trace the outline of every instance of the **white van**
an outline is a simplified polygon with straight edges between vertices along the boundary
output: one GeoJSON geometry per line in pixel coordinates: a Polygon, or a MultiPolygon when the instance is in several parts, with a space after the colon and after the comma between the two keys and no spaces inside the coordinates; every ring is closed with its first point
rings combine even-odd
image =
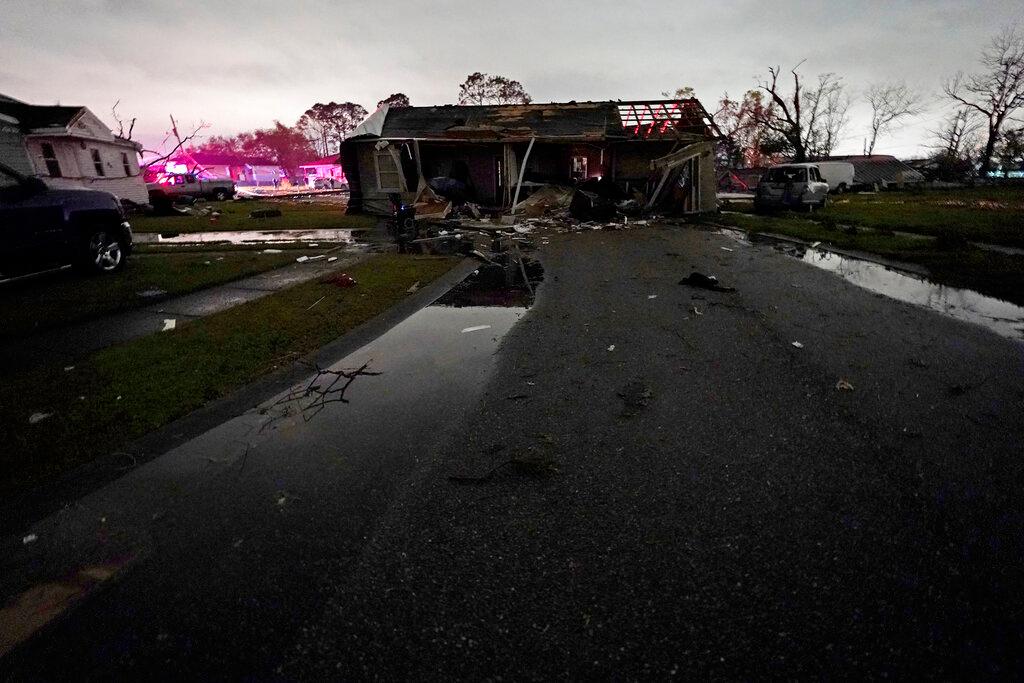
{"type": "Polygon", "coordinates": [[[775,208],[804,209],[808,211],[825,208],[827,204],[827,197],[830,187],[822,178],[815,163],[793,163],[772,166],[762,175],[756,190],[754,201],[755,212],[767,211],[775,208]]]}
{"type": "Polygon", "coordinates": [[[830,193],[839,194],[850,191],[853,186],[854,178],[854,165],[848,162],[836,162],[820,161],[815,164],[818,168],[822,179],[829,184],[830,193]]]}

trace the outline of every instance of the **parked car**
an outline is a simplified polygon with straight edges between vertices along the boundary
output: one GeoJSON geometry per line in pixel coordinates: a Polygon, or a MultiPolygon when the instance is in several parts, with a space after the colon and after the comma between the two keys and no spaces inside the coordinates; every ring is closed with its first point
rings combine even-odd
{"type": "Polygon", "coordinates": [[[830,185],[822,179],[816,163],[794,163],[770,167],[761,177],[755,194],[754,203],[755,211],[763,211],[775,208],[787,208],[812,210],[816,208],[825,208],[830,185]]]}
{"type": "Polygon", "coordinates": [[[816,162],[821,178],[829,184],[830,193],[835,194],[842,194],[852,189],[854,184],[854,178],[855,170],[853,164],[848,162],[830,162],[820,161],[816,162]]]}
{"type": "Polygon", "coordinates": [[[0,278],[22,275],[47,268],[72,264],[82,272],[91,273],[113,272],[123,267],[132,248],[132,232],[118,197],[108,192],[82,189],[50,189],[38,178],[25,176],[0,162],[0,278]]]}
{"type": "Polygon", "coordinates": [[[232,198],[236,190],[233,180],[205,179],[190,174],[169,174],[165,175],[155,182],[147,183],[151,201],[170,198],[172,200],[179,197],[188,196],[194,198],[204,198],[222,201],[232,198]]]}

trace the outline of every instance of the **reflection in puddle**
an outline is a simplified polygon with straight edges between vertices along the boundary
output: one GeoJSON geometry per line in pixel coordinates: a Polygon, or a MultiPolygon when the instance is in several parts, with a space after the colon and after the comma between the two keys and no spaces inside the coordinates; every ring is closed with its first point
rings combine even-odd
{"type": "Polygon", "coordinates": [[[863,288],[902,301],[926,307],[956,319],[981,325],[1003,336],[1019,340],[1024,338],[1024,308],[1008,302],[981,294],[972,290],[956,288],[937,284],[925,279],[896,271],[881,265],[817,249],[807,249],[800,260],[822,269],[830,271],[863,288]]]}
{"type": "Polygon", "coordinates": [[[749,238],[742,231],[723,229],[719,233],[750,245],[752,240],[769,243],[775,248],[808,264],[835,273],[850,282],[865,289],[901,301],[925,307],[956,319],[984,326],[1002,336],[1017,340],[1024,339],[1024,307],[970,290],[942,285],[912,274],[901,272],[879,264],[761,235],[749,238]]]}
{"type": "Polygon", "coordinates": [[[345,229],[310,229],[304,230],[226,231],[217,231],[182,233],[171,232],[157,233],[135,233],[134,242],[142,244],[187,244],[210,243],[249,244],[266,244],[317,241],[351,244],[355,242],[355,233],[362,232],[345,229]]]}

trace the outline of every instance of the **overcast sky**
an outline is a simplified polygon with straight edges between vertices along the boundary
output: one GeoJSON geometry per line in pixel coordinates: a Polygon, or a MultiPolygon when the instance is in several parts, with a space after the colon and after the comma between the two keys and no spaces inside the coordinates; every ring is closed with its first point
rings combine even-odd
{"type": "Polygon", "coordinates": [[[936,96],[943,76],[972,67],[983,44],[1004,25],[1024,20],[1020,0],[820,1],[816,2],[692,0],[634,2],[597,0],[490,2],[484,0],[264,1],[80,0],[76,2],[5,0],[0,5],[0,93],[37,104],[84,104],[110,123],[110,106],[120,98],[119,113],[138,118],[135,137],[150,146],[163,138],[170,112],[183,124],[209,122],[209,134],[227,134],[270,125],[275,118],[290,125],[315,101],[355,101],[372,111],[377,101],[394,92],[405,92],[416,105],[453,103],[466,74],[479,70],[520,80],[536,102],[656,98],[663,91],[689,84],[710,110],[724,90],[735,96],[750,88],[769,65],[791,66],[806,58],[802,71],[809,77],[828,70],[843,76],[855,104],[840,152],[860,153],[868,113],[859,102],[866,85],[877,80],[901,79],[936,99],[927,113],[878,145],[877,151],[912,157],[929,141],[927,130],[942,113],[936,96]]]}

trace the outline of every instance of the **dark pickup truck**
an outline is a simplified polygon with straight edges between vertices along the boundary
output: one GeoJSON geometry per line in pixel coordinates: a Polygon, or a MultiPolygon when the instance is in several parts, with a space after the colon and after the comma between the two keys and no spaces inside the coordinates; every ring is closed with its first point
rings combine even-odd
{"type": "Polygon", "coordinates": [[[132,232],[118,198],[107,192],[82,189],[71,190],[49,189],[40,179],[26,176],[0,163],[0,280],[11,277],[69,264],[84,273],[99,273],[116,271],[124,265],[132,247],[132,232]]]}

